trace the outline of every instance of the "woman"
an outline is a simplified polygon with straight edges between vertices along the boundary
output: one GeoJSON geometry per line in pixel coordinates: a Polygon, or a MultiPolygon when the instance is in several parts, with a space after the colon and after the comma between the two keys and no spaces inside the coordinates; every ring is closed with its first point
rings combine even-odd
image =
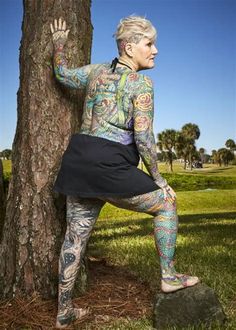
{"type": "Polygon", "coordinates": [[[152,126],[153,122],[153,87],[150,79],[137,71],[154,68],[154,59],[158,52],[155,46],[156,31],[151,22],[141,17],[131,16],[121,20],[115,35],[120,59],[113,60],[112,65],[108,64],[87,65],[77,69],[68,69],[63,49],[70,31],[66,29],[66,22],[55,20],[51,26],[54,48],[54,68],[57,79],[66,86],[73,88],[86,88],[86,97],[84,105],[81,129],[78,133],[73,135],[63,157],[60,170],[55,185],[55,190],[67,195],[67,230],[61,252],[59,263],[59,287],[57,327],[61,328],[66,326],[73,320],[86,314],[88,310],[73,308],[72,301],[72,292],[77,272],[90,235],[99,213],[105,202],[109,202],[115,206],[154,215],[155,239],[160,258],[161,272],[161,291],[166,292],[172,292],[199,283],[199,278],[177,273],[173,264],[175,250],[178,221],[176,210],[176,197],[175,193],[158,171],[156,147],[152,126]],[[150,175],[137,169],[140,155],[150,175]]]}

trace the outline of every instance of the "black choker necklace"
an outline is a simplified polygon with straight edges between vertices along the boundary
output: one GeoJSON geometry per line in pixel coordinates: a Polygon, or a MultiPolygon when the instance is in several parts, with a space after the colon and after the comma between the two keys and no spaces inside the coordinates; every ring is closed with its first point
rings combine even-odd
{"type": "Polygon", "coordinates": [[[118,63],[125,66],[131,70],[133,71],[133,69],[128,65],[124,63],[119,61],[118,58],[114,58],[116,59],[113,59],[111,66],[111,68],[113,68],[112,72],[114,72],[116,68],[117,64],[118,63]]]}
{"type": "Polygon", "coordinates": [[[118,59],[118,63],[123,65],[127,67],[133,71],[133,69],[128,65],[122,62],[121,63],[118,59]]]}

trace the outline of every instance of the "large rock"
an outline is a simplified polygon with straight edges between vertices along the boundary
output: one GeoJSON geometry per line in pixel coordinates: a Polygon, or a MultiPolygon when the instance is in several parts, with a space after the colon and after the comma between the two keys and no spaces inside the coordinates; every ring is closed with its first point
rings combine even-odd
{"type": "Polygon", "coordinates": [[[222,324],[226,321],[226,317],[223,311],[220,303],[213,289],[204,284],[200,283],[197,285],[177,291],[173,293],[161,293],[156,295],[154,306],[154,317],[153,324],[155,329],[165,329],[169,326],[173,326],[182,328],[189,326],[197,326],[201,324],[209,325],[215,322],[222,324]]]}

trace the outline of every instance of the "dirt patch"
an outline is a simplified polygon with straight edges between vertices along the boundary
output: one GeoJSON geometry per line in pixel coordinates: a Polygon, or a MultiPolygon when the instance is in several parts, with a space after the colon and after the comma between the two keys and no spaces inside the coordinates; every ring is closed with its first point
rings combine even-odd
{"type": "MultiPolygon", "coordinates": [[[[74,324],[66,329],[81,329],[102,329],[102,325],[107,325],[113,322],[115,319],[123,317],[133,319],[137,319],[145,317],[150,317],[152,310],[152,295],[147,285],[139,282],[137,278],[129,273],[124,269],[120,267],[107,265],[105,260],[90,259],[89,264],[91,284],[86,294],[81,297],[74,299],[74,303],[83,308],[90,306],[90,314],[82,320],[74,322],[74,324]]],[[[14,299],[6,301],[0,303],[0,329],[9,329],[20,330],[25,329],[40,330],[54,329],[56,314],[57,303],[55,299],[44,301],[36,296],[30,300],[14,299]]]]}

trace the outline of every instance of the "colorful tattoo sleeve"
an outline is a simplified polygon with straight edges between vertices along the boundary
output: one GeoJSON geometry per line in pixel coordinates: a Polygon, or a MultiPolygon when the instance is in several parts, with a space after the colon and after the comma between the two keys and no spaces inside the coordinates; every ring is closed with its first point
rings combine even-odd
{"type": "Polygon", "coordinates": [[[140,155],[148,171],[155,181],[159,187],[163,187],[167,184],[166,180],[161,176],[158,170],[156,145],[154,136],[153,131],[153,119],[154,113],[153,90],[152,81],[147,77],[143,75],[140,75],[140,82],[138,90],[136,94],[133,99],[133,103],[134,111],[133,109],[134,127],[134,138],[140,155]]]}
{"type": "Polygon", "coordinates": [[[67,68],[67,62],[63,49],[63,47],[57,47],[54,51],[54,70],[56,78],[63,84],[68,87],[73,88],[82,88],[86,87],[87,83],[88,77],[91,71],[97,65],[89,65],[83,66],[79,68],[71,69],[67,68]]]}

